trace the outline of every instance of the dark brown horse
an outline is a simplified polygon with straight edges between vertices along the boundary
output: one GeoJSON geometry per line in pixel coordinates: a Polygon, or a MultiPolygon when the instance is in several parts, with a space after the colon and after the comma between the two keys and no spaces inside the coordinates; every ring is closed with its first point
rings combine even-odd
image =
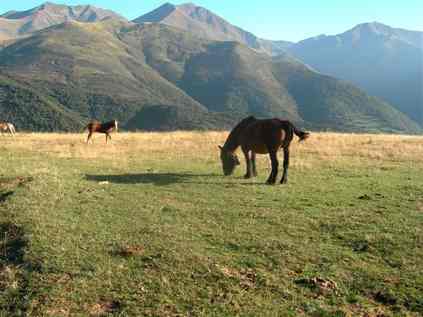
{"type": "Polygon", "coordinates": [[[117,133],[118,129],[118,124],[117,120],[109,121],[111,122],[101,123],[99,122],[94,120],[89,123],[84,129],[84,130],[88,130],[88,136],[86,142],[88,143],[92,136],[94,132],[100,133],[104,133],[106,136],[106,143],[108,143],[108,139],[112,140],[110,134],[114,129],[117,133]]]}
{"type": "Polygon", "coordinates": [[[275,184],[277,177],[279,164],[277,156],[278,149],[283,148],[284,154],[283,173],[281,184],[287,183],[288,178],[289,156],[289,147],[295,133],[302,141],[309,137],[309,133],[298,130],[290,121],[282,120],[276,118],[272,119],[259,120],[251,116],[241,121],[231,132],[226,141],[223,147],[219,146],[221,153],[220,155],[222,163],[223,171],[226,176],[231,175],[234,171],[236,166],[241,164],[235,152],[240,145],[245,157],[247,170],[244,178],[249,178],[257,176],[256,163],[256,154],[269,154],[272,166],[272,170],[266,184],[275,184]]]}

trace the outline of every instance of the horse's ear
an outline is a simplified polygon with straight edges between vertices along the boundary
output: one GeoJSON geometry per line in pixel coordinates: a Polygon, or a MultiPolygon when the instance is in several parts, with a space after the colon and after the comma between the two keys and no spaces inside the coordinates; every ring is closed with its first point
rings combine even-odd
{"type": "Polygon", "coordinates": [[[223,150],[223,147],[220,145],[217,147],[221,150],[223,150]]]}

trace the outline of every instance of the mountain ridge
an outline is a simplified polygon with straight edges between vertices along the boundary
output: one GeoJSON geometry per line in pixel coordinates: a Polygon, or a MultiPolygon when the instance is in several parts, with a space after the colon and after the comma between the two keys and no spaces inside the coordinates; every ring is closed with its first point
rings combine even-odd
{"type": "Polygon", "coordinates": [[[399,110],[423,125],[423,96],[422,92],[423,74],[423,32],[393,28],[382,23],[374,22],[360,24],[343,33],[336,35],[314,37],[299,42],[288,48],[289,52],[314,69],[322,73],[348,81],[363,89],[370,94],[381,98],[392,104],[399,110]]]}
{"type": "MultiPolygon", "coordinates": [[[[47,111],[47,118],[35,108],[31,108],[43,122],[65,122],[69,112],[80,125],[91,118],[106,120],[112,117],[122,122],[122,126],[131,129],[163,130],[180,129],[227,129],[244,116],[252,114],[261,117],[279,116],[289,119],[302,126],[315,129],[327,129],[349,131],[385,131],[414,133],[420,131],[416,125],[397,112],[390,106],[368,96],[356,88],[329,77],[318,74],[288,55],[273,57],[258,52],[240,43],[205,40],[179,29],[163,24],[152,24],[138,25],[116,20],[106,20],[101,22],[85,23],[72,21],[51,27],[19,41],[0,51],[0,71],[22,86],[42,96],[41,100],[50,100],[39,105],[40,109],[64,109],[47,111]],[[54,116],[62,114],[61,119],[54,116]]],[[[18,98],[20,110],[26,115],[31,104],[27,102],[28,98],[18,98]]],[[[14,87],[4,87],[6,96],[13,96],[14,87]]],[[[6,112],[10,118],[12,112],[6,112]]]]}
{"type": "Polygon", "coordinates": [[[0,15],[0,41],[11,40],[29,36],[35,32],[45,29],[49,27],[69,21],[90,22],[100,21],[106,18],[110,18],[127,20],[115,12],[90,5],[84,5],[70,6],[52,3],[53,2],[46,2],[31,9],[23,11],[10,11],[0,15]]]}
{"type": "Polygon", "coordinates": [[[286,41],[272,41],[259,38],[251,33],[231,24],[218,15],[212,12],[207,9],[190,2],[179,5],[174,5],[170,3],[166,3],[152,11],[133,20],[134,23],[164,23],[188,31],[194,31],[202,37],[213,40],[226,41],[238,41],[252,48],[262,52],[275,55],[281,52],[293,43],[286,41]]]}

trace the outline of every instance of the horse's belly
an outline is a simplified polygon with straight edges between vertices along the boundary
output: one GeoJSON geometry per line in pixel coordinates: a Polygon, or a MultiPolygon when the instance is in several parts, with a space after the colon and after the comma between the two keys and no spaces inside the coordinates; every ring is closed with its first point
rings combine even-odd
{"type": "Polygon", "coordinates": [[[268,154],[268,150],[266,145],[262,144],[256,144],[251,146],[251,150],[258,154],[268,154]]]}

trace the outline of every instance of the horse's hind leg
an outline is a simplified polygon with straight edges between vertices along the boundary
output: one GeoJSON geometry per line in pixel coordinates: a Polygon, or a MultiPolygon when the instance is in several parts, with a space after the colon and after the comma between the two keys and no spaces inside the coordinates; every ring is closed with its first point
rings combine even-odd
{"type": "Polygon", "coordinates": [[[269,153],[271,161],[272,169],[268,179],[266,183],[272,185],[276,183],[277,174],[278,174],[279,163],[277,157],[277,151],[273,150],[271,151],[269,151],[269,153]]]}
{"type": "Polygon", "coordinates": [[[290,155],[289,150],[289,146],[288,146],[283,149],[284,150],[284,154],[283,171],[283,175],[281,180],[281,184],[286,184],[288,180],[288,172],[290,155]]]}
{"type": "Polygon", "coordinates": [[[106,145],[108,142],[108,140],[111,140],[111,135],[108,133],[106,133],[106,145]]]}
{"type": "Polygon", "coordinates": [[[248,179],[251,178],[253,174],[252,169],[252,160],[250,159],[249,152],[248,150],[244,150],[243,148],[244,157],[245,155],[246,165],[246,173],[244,177],[244,178],[248,179]]]}
{"type": "Polygon", "coordinates": [[[251,153],[252,170],[252,175],[255,177],[257,177],[258,173],[257,174],[256,163],[256,154],[253,150],[251,153]]]}

